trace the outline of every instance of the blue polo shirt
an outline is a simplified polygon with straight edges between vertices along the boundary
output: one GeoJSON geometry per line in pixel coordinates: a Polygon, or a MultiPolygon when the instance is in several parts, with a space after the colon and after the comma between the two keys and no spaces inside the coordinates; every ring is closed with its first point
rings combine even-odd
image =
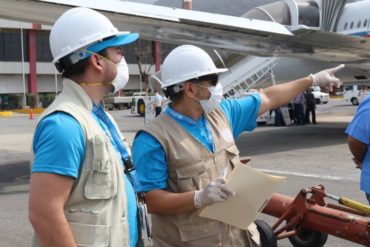
{"type": "MultiPolygon", "coordinates": [[[[33,144],[33,150],[35,155],[32,167],[32,173],[38,172],[58,174],[78,179],[85,155],[86,149],[86,140],[82,128],[76,119],[64,112],[55,112],[42,119],[36,129],[33,144]]],[[[128,213],[128,218],[130,238],[130,247],[135,247],[138,237],[138,225],[137,216],[136,197],[133,188],[126,175],[124,175],[125,179],[128,213]]],[[[106,125],[92,113],[95,119],[109,136],[116,151],[115,155],[121,156],[110,134],[106,125]]]]}
{"type": "MultiPolygon", "coordinates": [[[[153,136],[146,132],[143,131],[138,133],[133,144],[133,160],[136,167],[139,178],[145,191],[149,191],[157,189],[166,189],[167,187],[168,171],[165,152],[159,142],[153,136]]],[[[236,99],[223,100],[220,105],[221,110],[224,112],[230,125],[235,139],[244,131],[252,131],[256,126],[256,120],[261,102],[261,98],[259,94],[254,94],[240,99],[236,99]]],[[[209,128],[206,118],[203,116],[196,121],[171,109],[170,110],[166,109],[164,114],[168,114],[171,117],[191,135],[203,145],[211,152],[213,152],[213,138],[209,138],[207,128],[209,128]]]]}
{"type": "Polygon", "coordinates": [[[345,133],[363,143],[367,145],[367,151],[362,164],[360,185],[360,189],[365,192],[369,194],[370,192],[370,133],[370,95],[365,98],[365,99],[359,106],[355,115],[352,121],[346,129],[345,133]]]}

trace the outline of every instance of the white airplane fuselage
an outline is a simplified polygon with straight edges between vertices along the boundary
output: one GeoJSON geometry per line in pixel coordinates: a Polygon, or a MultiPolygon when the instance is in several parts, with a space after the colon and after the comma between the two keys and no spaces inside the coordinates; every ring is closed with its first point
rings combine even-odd
{"type": "MultiPolygon", "coordinates": [[[[318,30],[318,26],[312,29],[290,30],[300,26],[288,27],[276,22],[258,20],[203,12],[178,9],[115,0],[97,1],[75,0],[1,0],[0,5],[0,18],[28,21],[52,25],[58,16],[67,9],[76,6],[83,6],[93,8],[103,12],[109,18],[119,30],[128,30],[140,33],[142,38],[150,40],[180,44],[184,43],[224,50],[228,53],[257,56],[277,56],[284,57],[280,63],[273,69],[277,83],[294,79],[337,65],[333,63],[345,62],[347,67],[338,73],[344,83],[369,82],[370,78],[369,68],[370,64],[370,43],[365,37],[369,37],[370,19],[370,0],[366,0],[346,4],[338,17],[336,28],[336,34],[318,30]],[[44,14],[40,15],[39,8],[45,9],[44,14]]],[[[293,26],[298,23],[298,8],[289,15],[293,26]]],[[[294,9],[294,0],[285,0],[291,10],[294,9]]],[[[328,4],[329,0],[322,0],[323,2],[328,4]]],[[[307,1],[308,5],[315,1],[307,1]]],[[[302,1],[295,1],[300,3],[302,6],[302,1]]]]}
{"type": "MultiPolygon", "coordinates": [[[[368,11],[370,8],[370,0],[365,0],[363,1],[346,4],[341,15],[337,23],[336,32],[346,35],[352,35],[370,38],[370,12],[368,11]]],[[[338,65],[333,63],[322,62],[314,60],[295,58],[283,57],[279,63],[273,69],[276,83],[288,81],[314,73],[323,69],[332,67],[338,65]]],[[[370,83],[370,63],[364,63],[362,64],[346,64],[346,68],[338,73],[339,76],[344,83],[370,83]]]]}

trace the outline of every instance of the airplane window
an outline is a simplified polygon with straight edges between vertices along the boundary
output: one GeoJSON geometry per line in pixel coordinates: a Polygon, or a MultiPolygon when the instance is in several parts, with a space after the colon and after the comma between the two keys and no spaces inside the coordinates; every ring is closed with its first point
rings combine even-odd
{"type": "Polygon", "coordinates": [[[354,24],[353,20],[350,25],[350,29],[352,29],[354,25],[354,24]]]}
{"type": "Polygon", "coordinates": [[[365,19],[363,23],[363,27],[366,27],[367,25],[367,21],[369,20],[365,19]]]}
{"type": "Polygon", "coordinates": [[[361,20],[359,20],[357,24],[357,28],[360,28],[361,24],[361,20]]]}
{"type": "Polygon", "coordinates": [[[344,30],[346,30],[348,26],[348,25],[347,21],[344,25],[344,30]]]}

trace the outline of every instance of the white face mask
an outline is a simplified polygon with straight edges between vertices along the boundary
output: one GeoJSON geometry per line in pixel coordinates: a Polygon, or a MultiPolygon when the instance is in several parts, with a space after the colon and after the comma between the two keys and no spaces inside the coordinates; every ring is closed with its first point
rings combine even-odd
{"type": "MultiPolygon", "coordinates": [[[[207,114],[213,111],[218,108],[223,97],[223,88],[221,83],[217,83],[217,85],[216,86],[206,87],[209,91],[211,94],[210,98],[205,100],[199,100],[199,102],[205,114],[207,114]]],[[[205,87],[198,84],[195,84],[201,87],[205,87]]]]}
{"type": "Polygon", "coordinates": [[[121,61],[117,64],[116,63],[117,69],[117,74],[115,78],[112,82],[113,87],[114,85],[114,89],[113,93],[116,93],[124,88],[127,84],[129,79],[129,75],[128,66],[123,56],[122,57],[121,61]]]}

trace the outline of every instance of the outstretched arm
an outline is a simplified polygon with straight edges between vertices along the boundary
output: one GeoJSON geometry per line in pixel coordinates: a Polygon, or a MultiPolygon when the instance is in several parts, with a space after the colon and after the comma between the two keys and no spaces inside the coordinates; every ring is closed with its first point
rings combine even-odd
{"type": "Polygon", "coordinates": [[[260,93],[261,97],[261,105],[259,110],[259,114],[262,114],[270,109],[274,109],[282,105],[286,104],[295,96],[304,91],[309,87],[314,85],[318,85],[322,87],[328,88],[330,90],[332,89],[332,85],[339,86],[340,80],[334,76],[334,73],[338,71],[344,67],[344,65],[339,65],[337,67],[321,71],[315,74],[299,79],[289,82],[277,85],[272,86],[265,89],[260,93]]]}

